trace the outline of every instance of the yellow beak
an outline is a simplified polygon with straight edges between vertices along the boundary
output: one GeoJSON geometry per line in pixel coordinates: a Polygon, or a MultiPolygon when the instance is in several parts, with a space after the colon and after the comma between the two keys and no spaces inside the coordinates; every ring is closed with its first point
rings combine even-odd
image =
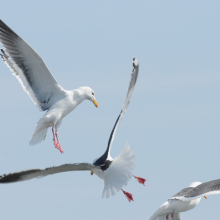
{"type": "Polygon", "coordinates": [[[93,175],[94,174],[91,170],[91,175],[93,175]]]}
{"type": "Polygon", "coordinates": [[[204,196],[205,199],[207,199],[207,196],[204,196]]]}
{"type": "Polygon", "coordinates": [[[98,108],[98,104],[96,100],[94,98],[93,101],[94,105],[98,108]]]}

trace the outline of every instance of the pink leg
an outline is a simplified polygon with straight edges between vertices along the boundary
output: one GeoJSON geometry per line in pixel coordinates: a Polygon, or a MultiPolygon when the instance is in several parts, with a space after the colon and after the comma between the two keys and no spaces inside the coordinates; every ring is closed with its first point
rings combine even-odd
{"type": "Polygon", "coordinates": [[[62,154],[63,152],[63,151],[59,141],[58,134],[56,130],[55,134],[58,142],[57,144],[59,148],[58,148],[62,154]]]}
{"type": "Polygon", "coordinates": [[[172,213],[171,216],[173,220],[174,220],[174,213],[172,213]]]}
{"type": "Polygon", "coordinates": [[[166,220],[170,219],[169,218],[169,215],[167,215],[166,218],[166,220]]]}
{"type": "Polygon", "coordinates": [[[58,135],[55,134],[54,127],[52,127],[53,139],[55,148],[59,149],[61,153],[63,152],[62,149],[59,148],[61,148],[59,144],[59,140],[57,144],[56,137],[58,135]]]}
{"type": "Polygon", "coordinates": [[[145,186],[145,184],[144,184],[146,180],[146,179],[139,177],[133,175],[139,183],[145,186]]]}
{"type": "Polygon", "coordinates": [[[131,193],[127,192],[122,189],[121,188],[122,191],[125,195],[129,202],[132,200],[133,201],[134,201],[133,196],[131,193]]]}
{"type": "Polygon", "coordinates": [[[54,127],[52,127],[53,139],[55,148],[57,148],[57,144],[55,134],[54,127]]]}

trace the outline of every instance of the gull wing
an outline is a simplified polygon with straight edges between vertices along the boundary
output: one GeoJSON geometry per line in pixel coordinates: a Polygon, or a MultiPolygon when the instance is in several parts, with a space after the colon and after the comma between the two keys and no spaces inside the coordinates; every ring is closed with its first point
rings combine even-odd
{"type": "Polygon", "coordinates": [[[65,164],[60,166],[52,167],[44,169],[31,169],[18,172],[10,173],[0,176],[0,183],[10,183],[28,180],[35,178],[43,177],[54,174],[71,171],[83,171],[88,170],[93,171],[98,168],[97,167],[89,163],[76,163],[72,164],[65,164]]]}
{"type": "Polygon", "coordinates": [[[185,189],[187,189],[191,188],[191,189],[186,191],[184,194],[180,195],[176,194],[175,196],[171,197],[171,199],[177,199],[185,201],[188,201],[196,199],[200,197],[215,194],[219,194],[220,192],[220,179],[216,180],[210,181],[209,182],[203,183],[195,187],[189,187],[185,189]]]}
{"type": "Polygon", "coordinates": [[[134,57],[133,60],[133,68],[130,81],[129,84],[127,93],[126,98],[121,111],[116,121],[112,131],[109,139],[107,148],[105,152],[94,164],[94,165],[99,166],[104,164],[110,153],[111,147],[117,130],[118,126],[126,111],[129,105],[131,97],[133,93],[134,88],[136,84],[137,79],[139,70],[139,65],[138,61],[136,57],[134,57]]]}
{"type": "Polygon", "coordinates": [[[18,80],[27,94],[28,94],[37,107],[42,111],[46,110],[52,106],[56,102],[64,97],[65,91],[58,83],[50,72],[45,63],[38,53],[33,49],[21,38],[12,30],[0,19],[0,43],[3,45],[3,49],[1,49],[2,54],[0,54],[3,60],[13,73],[13,74],[18,80]]]}

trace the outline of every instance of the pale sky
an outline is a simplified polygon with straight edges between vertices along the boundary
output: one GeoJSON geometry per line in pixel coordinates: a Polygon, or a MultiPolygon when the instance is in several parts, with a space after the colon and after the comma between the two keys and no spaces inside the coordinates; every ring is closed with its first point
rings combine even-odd
{"type": "MultiPolygon", "coordinates": [[[[62,155],[53,146],[51,130],[48,130],[46,141],[31,148],[28,143],[36,123],[44,113],[38,110],[2,61],[0,63],[0,93],[1,107],[0,111],[1,121],[0,134],[0,174],[34,168],[44,168],[68,163],[91,162],[105,151],[110,133],[124,101],[132,68],[132,59],[135,55],[140,62],[139,76],[129,108],[121,122],[114,140],[111,153],[113,158],[118,156],[128,140],[134,150],[136,166],[132,173],[147,179],[145,188],[133,178],[124,189],[133,194],[135,202],[129,203],[121,191],[109,199],[101,199],[104,182],[95,175],[91,176],[89,172],[70,172],[13,184],[0,185],[1,201],[1,219],[13,220],[17,219],[28,220],[49,219],[58,220],[63,219],[67,220],[74,219],[80,220],[105,218],[105,220],[120,219],[131,220],[141,218],[148,219],[171,196],[196,181],[205,182],[220,178],[219,166],[220,142],[219,136],[220,128],[220,104],[219,100],[220,88],[220,28],[220,1],[214,1],[129,1],[43,1],[10,0],[1,2],[1,19],[40,54],[56,79],[66,89],[74,89],[81,86],[90,86],[95,92],[99,106],[97,110],[90,101],[85,101],[64,119],[59,131],[59,137],[64,151],[62,155]]],[[[203,220],[216,218],[219,209],[220,195],[214,195],[202,200],[195,209],[181,214],[184,219],[192,220],[196,219],[203,220]]]]}

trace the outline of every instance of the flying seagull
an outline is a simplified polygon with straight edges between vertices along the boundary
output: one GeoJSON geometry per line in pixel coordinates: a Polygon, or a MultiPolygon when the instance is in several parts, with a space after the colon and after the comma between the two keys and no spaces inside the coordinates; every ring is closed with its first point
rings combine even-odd
{"type": "Polygon", "coordinates": [[[180,220],[181,216],[180,212],[184,212],[189,210],[192,209],[197,206],[203,196],[207,199],[207,195],[215,194],[219,194],[220,192],[220,178],[219,180],[215,180],[204,183],[198,182],[193,182],[189,187],[185,188],[173,196],[164,203],[162,205],[153,215],[150,219],[151,220],[180,220]]]}
{"type": "Polygon", "coordinates": [[[20,37],[1,20],[0,21],[0,43],[4,46],[1,50],[2,54],[0,54],[3,60],[12,72],[13,75],[17,78],[24,90],[29,96],[36,106],[42,111],[47,111],[45,115],[39,120],[34,130],[29,144],[33,145],[37,144],[46,139],[46,136],[48,127],[52,127],[53,139],[55,148],[59,149],[61,153],[63,152],[58,137],[57,130],[61,123],[63,118],[78,106],[83,101],[86,99],[92,101],[97,108],[98,106],[94,92],[91,88],[85,86],[74,90],[69,91],[62,88],[50,72],[45,63],[38,53],[33,49],[20,37]]]}
{"type": "MultiPolygon", "coordinates": [[[[117,119],[109,138],[108,145],[106,150],[104,154],[97,159],[94,160],[93,164],[87,163],[83,163],[65,164],[60,166],[43,169],[33,169],[12,173],[7,174],[0,176],[0,183],[8,183],[22,181],[32,179],[38,177],[42,177],[53,174],[70,171],[81,171],[86,170],[91,171],[91,175],[94,173],[99,177],[104,180],[104,188],[102,196],[104,198],[108,198],[111,196],[115,195],[118,191],[122,190],[129,202],[133,199],[132,194],[123,190],[122,187],[126,185],[133,175],[131,171],[134,167],[134,158],[133,151],[127,143],[119,155],[119,156],[114,159],[110,156],[110,152],[112,143],[119,124],[121,120],[129,105],[130,99],[134,89],[138,75],[139,66],[137,58],[133,58],[133,64],[134,68],[133,69],[125,101],[122,109],[117,119]]],[[[140,183],[144,185],[146,179],[134,176],[138,181],[140,183]]]]}

